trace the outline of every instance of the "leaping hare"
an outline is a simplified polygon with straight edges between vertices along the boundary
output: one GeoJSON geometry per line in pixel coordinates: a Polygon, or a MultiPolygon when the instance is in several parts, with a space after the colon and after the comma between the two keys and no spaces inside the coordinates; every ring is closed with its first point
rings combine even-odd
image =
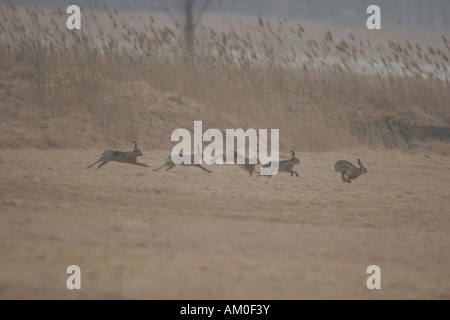
{"type": "Polygon", "coordinates": [[[233,152],[233,156],[234,162],[237,166],[243,170],[247,171],[250,175],[251,177],[256,168],[255,168],[259,163],[260,165],[260,162],[255,153],[256,161],[256,163],[250,163],[251,159],[244,157],[244,163],[242,164],[237,163],[237,161],[239,153],[236,151],[232,152],[231,150],[220,156],[213,158],[213,161],[218,158],[221,157],[223,158],[223,162],[226,163],[226,154],[233,152]]]}
{"type": "Polygon", "coordinates": [[[125,152],[113,150],[106,150],[103,152],[98,160],[86,168],[87,169],[91,168],[91,167],[100,162],[103,162],[97,167],[99,168],[104,165],[111,161],[116,161],[122,163],[128,163],[145,167],[150,167],[146,164],[137,162],[137,157],[142,156],[142,152],[137,148],[137,142],[133,141],[134,151],[125,152]]]}
{"type": "Polygon", "coordinates": [[[341,177],[344,183],[346,182],[351,184],[351,180],[353,180],[359,177],[360,175],[368,172],[366,168],[362,165],[362,163],[360,159],[356,160],[358,161],[359,168],[355,166],[351,163],[345,160],[341,160],[336,162],[333,168],[334,171],[337,171],[342,173],[341,177]]]}
{"type": "MultiPolygon", "coordinates": [[[[295,173],[296,177],[299,177],[297,172],[293,170],[294,165],[300,163],[300,160],[295,156],[295,152],[291,149],[290,151],[291,155],[291,159],[287,160],[279,161],[278,164],[278,172],[286,172],[291,174],[291,178],[295,173]]],[[[271,162],[268,162],[261,167],[264,168],[270,168],[271,166],[271,162]]],[[[272,175],[268,175],[269,178],[272,177],[273,173],[272,175]]]]}
{"type": "MultiPolygon", "coordinates": [[[[165,171],[167,171],[175,167],[178,164],[175,164],[172,160],[172,159],[171,155],[169,155],[162,166],[156,169],[153,169],[154,171],[158,171],[164,167],[167,167],[165,171]]],[[[212,171],[205,168],[202,165],[194,163],[194,155],[190,155],[191,158],[190,163],[190,164],[181,163],[180,165],[185,166],[194,166],[200,168],[205,171],[209,173],[213,172],[212,171]]],[[[197,152],[200,152],[200,150],[198,146],[197,147],[197,152]]]]}

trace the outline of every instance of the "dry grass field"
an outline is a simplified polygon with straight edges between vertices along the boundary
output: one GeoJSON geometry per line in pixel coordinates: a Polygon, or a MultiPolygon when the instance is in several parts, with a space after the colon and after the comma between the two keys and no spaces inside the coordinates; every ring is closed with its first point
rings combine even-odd
{"type": "MultiPolygon", "coordinates": [[[[99,169],[85,169],[98,155],[98,151],[31,150],[3,150],[0,157],[0,256],[0,294],[1,298],[76,299],[410,299],[448,299],[450,291],[450,211],[450,166],[447,156],[419,154],[412,155],[397,151],[347,150],[343,152],[299,153],[298,178],[280,173],[271,178],[252,178],[244,171],[233,165],[213,165],[211,175],[197,168],[178,167],[167,172],[112,162],[99,169]],[[341,183],[339,174],[331,170],[335,159],[361,157],[369,171],[350,184],[341,183]],[[66,267],[73,264],[79,265],[82,273],[82,289],[71,291],[66,288],[66,267]],[[381,267],[381,290],[366,289],[367,267],[373,263],[381,267]]],[[[167,155],[165,151],[143,150],[142,161],[156,168],[167,155]]]]}
{"type": "Polygon", "coordinates": [[[372,33],[334,29],[296,21],[249,17],[227,22],[205,15],[204,23],[197,28],[195,52],[186,54],[182,32],[162,15],[122,14],[106,8],[103,12],[84,10],[82,31],[67,31],[65,13],[55,9],[17,7],[10,3],[0,5],[0,299],[450,299],[450,93],[449,76],[450,38],[440,34],[391,33],[384,31],[371,39],[372,33]],[[234,165],[212,165],[210,174],[196,168],[181,167],[154,172],[166,159],[175,143],[170,141],[171,131],[182,127],[192,131],[194,120],[203,120],[203,129],[280,129],[280,158],[288,160],[291,147],[302,162],[294,167],[300,178],[282,172],[271,178],[252,177],[234,165]],[[144,155],[137,160],[149,164],[149,168],[111,162],[101,168],[86,169],[105,149],[132,150],[131,142],[136,139],[144,155]],[[331,170],[337,160],[346,159],[355,164],[359,157],[368,171],[350,184],[341,182],[340,174],[331,170]],[[81,290],[68,290],[66,268],[74,264],[81,267],[81,290]],[[381,290],[368,290],[366,267],[377,264],[381,269],[381,290]]]}

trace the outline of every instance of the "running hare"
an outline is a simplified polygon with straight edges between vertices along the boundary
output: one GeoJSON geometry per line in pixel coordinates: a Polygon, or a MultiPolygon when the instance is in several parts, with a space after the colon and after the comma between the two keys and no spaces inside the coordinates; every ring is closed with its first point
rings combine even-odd
{"type": "MultiPolygon", "coordinates": [[[[278,172],[286,172],[291,173],[291,176],[296,175],[296,177],[298,177],[298,173],[297,172],[293,170],[294,165],[300,163],[300,161],[295,155],[294,151],[291,149],[290,151],[291,155],[291,159],[287,160],[279,161],[278,164],[278,172]]],[[[271,162],[270,162],[263,165],[262,168],[270,168],[271,166],[271,162]]],[[[274,174],[276,174],[276,172],[271,175],[268,175],[269,179],[274,174]]]]}
{"type": "Polygon", "coordinates": [[[368,172],[366,168],[362,165],[362,163],[360,159],[356,160],[358,161],[359,168],[358,168],[351,163],[345,160],[343,160],[337,161],[333,168],[334,171],[337,171],[342,173],[341,179],[342,177],[343,182],[346,182],[351,183],[351,180],[353,180],[359,177],[360,175],[368,172]]]}
{"type": "Polygon", "coordinates": [[[142,156],[142,152],[137,148],[137,142],[133,141],[134,151],[125,152],[112,150],[106,150],[103,152],[98,160],[86,168],[87,169],[91,168],[91,167],[100,162],[103,162],[97,167],[99,168],[104,165],[105,165],[110,161],[116,161],[122,163],[128,163],[145,167],[150,167],[146,164],[137,162],[137,157],[142,156]]]}
{"type": "Polygon", "coordinates": [[[250,161],[253,159],[247,159],[249,158],[244,157],[244,163],[242,164],[237,163],[238,159],[238,157],[240,154],[236,151],[235,151],[230,150],[220,156],[213,158],[213,161],[218,158],[221,157],[223,158],[223,162],[226,163],[226,155],[231,154],[233,154],[233,158],[234,162],[237,166],[243,170],[247,171],[250,175],[251,176],[256,169],[255,167],[259,164],[260,164],[259,160],[256,155],[256,151],[255,150],[256,163],[250,163],[255,161],[250,161]]]}
{"type": "MultiPolygon", "coordinates": [[[[169,155],[162,166],[156,169],[154,169],[154,171],[158,171],[164,167],[166,167],[168,168],[164,171],[167,171],[175,167],[178,164],[175,164],[172,160],[172,155],[169,155]]],[[[190,160],[190,164],[181,163],[180,165],[185,166],[193,166],[201,168],[203,170],[209,172],[207,173],[211,173],[211,171],[203,167],[202,165],[194,163],[194,155],[190,155],[191,159],[190,160]]],[[[197,152],[201,152],[199,146],[197,146],[197,152]]]]}

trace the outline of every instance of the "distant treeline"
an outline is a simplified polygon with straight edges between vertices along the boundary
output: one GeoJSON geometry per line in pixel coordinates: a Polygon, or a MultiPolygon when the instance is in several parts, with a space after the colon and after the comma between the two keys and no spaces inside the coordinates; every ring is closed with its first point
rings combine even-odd
{"type": "MultiPolygon", "coordinates": [[[[228,14],[238,14],[273,15],[291,18],[298,18],[316,20],[326,20],[342,24],[364,24],[367,17],[366,10],[368,6],[374,4],[380,6],[382,14],[382,22],[391,25],[406,27],[418,27],[446,29],[450,27],[450,0],[432,0],[428,1],[416,0],[292,0],[212,0],[208,7],[208,12],[220,12],[228,14]]],[[[19,5],[60,6],[75,4],[82,6],[97,3],[97,9],[104,10],[103,2],[111,9],[131,11],[140,10],[163,11],[168,8],[173,12],[182,13],[186,0],[136,0],[132,1],[112,0],[80,0],[76,1],[60,0],[13,0],[14,4],[19,5]]],[[[207,0],[193,0],[196,9],[200,11],[207,0]]],[[[4,4],[7,0],[0,0],[4,4]]]]}

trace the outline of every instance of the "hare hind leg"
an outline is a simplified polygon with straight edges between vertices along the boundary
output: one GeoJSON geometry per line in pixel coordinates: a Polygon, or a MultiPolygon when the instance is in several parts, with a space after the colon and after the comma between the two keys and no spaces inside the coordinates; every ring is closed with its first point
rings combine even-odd
{"type": "Polygon", "coordinates": [[[212,171],[205,168],[199,164],[197,164],[194,166],[201,168],[203,170],[208,172],[209,173],[213,172],[212,171]]]}
{"type": "Polygon", "coordinates": [[[104,161],[96,168],[98,169],[103,166],[107,164],[109,161],[110,163],[110,160],[105,158],[101,159],[104,161]]]}
{"type": "Polygon", "coordinates": [[[175,163],[174,165],[173,163],[167,166],[169,167],[165,170],[166,172],[175,167],[175,163]]]}
{"type": "Polygon", "coordinates": [[[152,170],[154,171],[158,171],[164,167],[169,165],[168,164],[166,161],[165,163],[158,168],[152,170]]]}
{"type": "Polygon", "coordinates": [[[341,177],[343,181],[343,183],[348,182],[346,183],[351,183],[351,181],[348,177],[348,175],[344,172],[343,172],[341,177]]]}
{"type": "Polygon", "coordinates": [[[100,162],[104,161],[104,158],[102,157],[100,157],[97,161],[85,168],[87,169],[91,168],[91,167],[100,162]]]}

